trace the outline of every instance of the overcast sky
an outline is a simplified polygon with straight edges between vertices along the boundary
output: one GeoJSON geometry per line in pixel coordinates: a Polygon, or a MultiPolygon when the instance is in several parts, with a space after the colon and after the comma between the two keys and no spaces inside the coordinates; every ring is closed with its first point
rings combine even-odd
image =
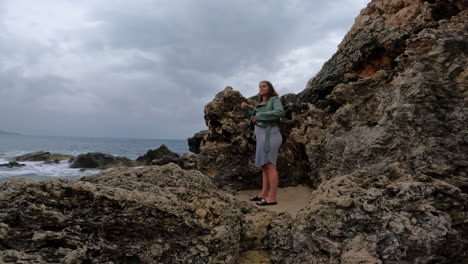
{"type": "Polygon", "coordinates": [[[205,128],[203,116],[204,105],[212,100],[215,94],[228,85],[250,97],[258,92],[258,82],[265,79],[273,83],[280,94],[302,92],[308,80],[315,75],[336,50],[338,44],[352,25],[360,10],[366,6],[368,0],[271,0],[267,1],[239,0],[233,1],[207,0],[0,0],[0,129],[34,135],[59,135],[172,139],[184,139],[205,128]]]}

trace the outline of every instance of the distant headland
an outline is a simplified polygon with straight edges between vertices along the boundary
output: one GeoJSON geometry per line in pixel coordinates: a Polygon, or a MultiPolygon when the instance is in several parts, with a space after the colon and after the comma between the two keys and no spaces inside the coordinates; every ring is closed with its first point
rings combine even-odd
{"type": "Polygon", "coordinates": [[[13,132],[9,132],[1,130],[0,131],[0,135],[22,135],[19,133],[13,132]]]}

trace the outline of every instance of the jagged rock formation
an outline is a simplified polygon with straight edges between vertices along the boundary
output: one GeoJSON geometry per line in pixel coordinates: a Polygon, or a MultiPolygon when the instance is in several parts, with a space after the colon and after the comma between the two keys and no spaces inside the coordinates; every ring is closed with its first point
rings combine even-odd
{"type": "MultiPolygon", "coordinates": [[[[288,113],[281,123],[282,136],[295,143],[296,148],[289,148],[287,141],[280,151],[288,153],[287,157],[279,156],[279,162],[293,155],[300,155],[307,160],[302,180],[317,189],[313,195],[311,204],[300,213],[290,228],[295,237],[285,255],[272,260],[284,263],[430,263],[459,263],[468,257],[468,227],[467,197],[468,167],[468,131],[467,32],[468,11],[464,1],[420,1],[406,0],[392,1],[374,0],[362,12],[334,55],[316,76],[309,81],[305,90],[297,95],[286,95],[282,99],[288,113]]],[[[260,174],[247,166],[252,162],[253,145],[248,135],[239,128],[245,125],[237,106],[243,99],[240,94],[223,101],[227,94],[226,90],[204,109],[209,132],[201,146],[202,171],[214,176],[215,183],[222,186],[235,181],[238,188],[250,188],[252,184],[243,178],[260,178],[260,174]],[[247,171],[235,170],[246,165],[247,171]]],[[[278,165],[281,177],[286,180],[290,175],[288,166],[278,165]]]]}
{"type": "Polygon", "coordinates": [[[162,144],[161,146],[156,149],[151,150],[148,150],[146,154],[138,157],[136,161],[142,164],[151,165],[149,164],[159,165],[163,165],[172,162],[176,161],[179,157],[180,156],[176,153],[171,151],[166,145],[162,144]]]}
{"type": "Polygon", "coordinates": [[[197,154],[192,152],[188,152],[184,153],[180,156],[176,153],[171,151],[166,145],[162,144],[159,148],[150,150],[144,155],[138,157],[136,161],[140,164],[145,165],[163,165],[171,163],[178,164],[181,168],[189,170],[192,169],[198,169],[197,162],[197,154]]]}
{"type": "Polygon", "coordinates": [[[237,204],[233,197],[216,190],[210,178],[196,171],[185,171],[173,163],[163,166],[150,166],[138,169],[132,168],[117,168],[109,169],[96,176],[89,176],[74,182],[60,179],[37,182],[25,179],[0,181],[0,262],[5,263],[85,263],[234,263],[239,252],[241,213],[237,204]]]}

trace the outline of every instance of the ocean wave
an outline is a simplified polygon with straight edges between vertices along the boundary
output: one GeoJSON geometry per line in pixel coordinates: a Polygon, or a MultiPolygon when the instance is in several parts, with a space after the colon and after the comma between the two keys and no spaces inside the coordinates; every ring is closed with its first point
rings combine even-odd
{"type": "MultiPolygon", "coordinates": [[[[27,166],[11,168],[0,167],[0,180],[3,179],[18,177],[25,177],[29,178],[36,177],[44,177],[67,178],[75,178],[88,175],[95,174],[99,172],[99,170],[90,170],[80,171],[80,169],[69,168],[69,164],[68,161],[62,161],[57,164],[46,164],[43,162],[19,162],[27,166]]],[[[8,163],[8,160],[4,158],[0,158],[0,164],[8,163]]]]}

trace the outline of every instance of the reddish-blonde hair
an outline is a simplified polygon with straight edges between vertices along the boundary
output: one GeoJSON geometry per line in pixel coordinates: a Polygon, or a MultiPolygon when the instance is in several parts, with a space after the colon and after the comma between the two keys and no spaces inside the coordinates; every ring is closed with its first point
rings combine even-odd
{"type": "MultiPolygon", "coordinates": [[[[278,95],[273,86],[269,81],[264,80],[260,82],[259,85],[262,83],[266,83],[268,87],[268,91],[265,97],[267,98],[267,100],[273,96],[278,96],[278,95]]],[[[261,103],[263,100],[263,95],[258,94],[258,103],[261,103]]]]}

